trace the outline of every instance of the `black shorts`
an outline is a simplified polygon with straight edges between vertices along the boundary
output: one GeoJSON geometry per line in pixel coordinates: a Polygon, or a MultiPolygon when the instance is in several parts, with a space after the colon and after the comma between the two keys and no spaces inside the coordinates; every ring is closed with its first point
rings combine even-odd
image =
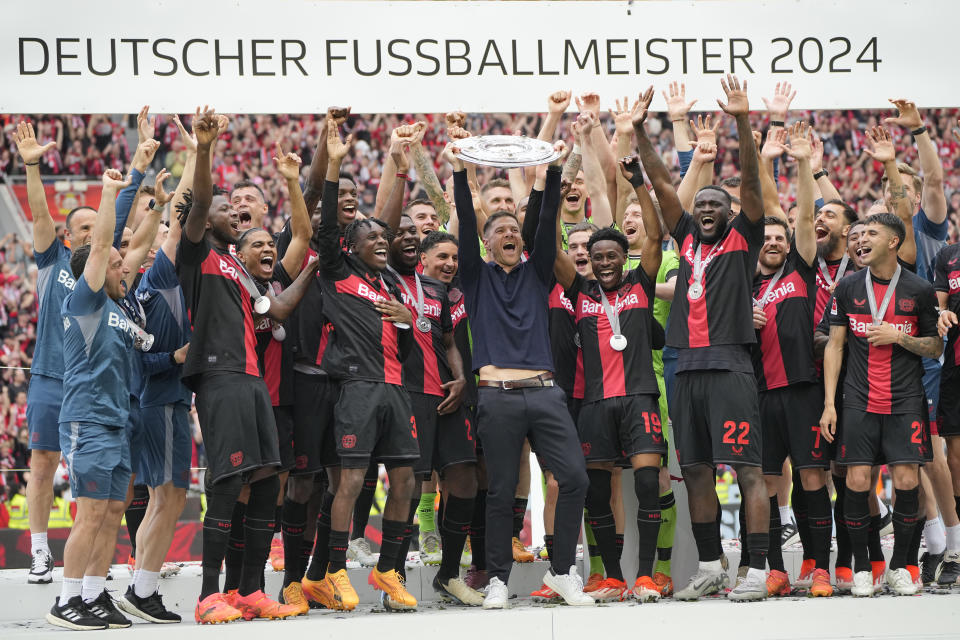
{"type": "Polygon", "coordinates": [[[295,467],[294,444],[293,419],[293,410],[291,406],[274,406],[273,411],[277,430],[280,461],[279,471],[289,471],[295,467]]]}
{"type": "Polygon", "coordinates": [[[960,436],[960,369],[942,369],[940,384],[940,394],[938,408],[938,427],[939,435],[943,437],[953,437],[960,436]]]}
{"type": "Polygon", "coordinates": [[[340,394],[334,410],[335,437],[338,455],[344,468],[367,468],[371,459],[395,465],[410,466],[419,458],[419,446],[417,440],[417,425],[412,412],[409,395],[402,386],[384,383],[354,380],[341,383],[340,394]]]}
{"type": "Polygon", "coordinates": [[[583,401],[582,398],[575,398],[569,395],[567,395],[566,405],[574,424],[578,424],[579,420],[579,415],[583,405],[583,401]]]}
{"type": "Polygon", "coordinates": [[[663,428],[660,417],[658,398],[652,395],[643,394],[604,399],[583,404],[579,414],[578,433],[585,459],[589,462],[614,462],[621,458],[629,458],[635,454],[651,453],[663,455],[666,451],[666,441],[662,432],[663,428]]]}
{"type": "Polygon", "coordinates": [[[416,427],[420,458],[413,468],[420,477],[429,477],[434,470],[441,472],[447,467],[455,464],[476,462],[476,454],[474,444],[474,424],[466,418],[463,406],[453,413],[442,415],[437,414],[437,407],[444,398],[416,392],[409,392],[416,427]]]}
{"type": "Polygon", "coordinates": [[[199,374],[196,379],[196,404],[204,446],[208,461],[207,480],[212,483],[233,475],[248,473],[265,466],[279,466],[280,458],[276,426],[269,393],[262,378],[241,373],[223,372],[199,374]]]}
{"type": "Polygon", "coordinates": [[[465,422],[473,439],[475,453],[475,457],[479,459],[483,454],[482,444],[477,429],[477,409],[476,405],[462,405],[462,409],[465,415],[465,422]]]}
{"type": "Polygon", "coordinates": [[[291,471],[292,475],[315,473],[325,467],[335,467],[340,465],[333,433],[334,429],[334,408],[339,395],[339,385],[324,374],[307,374],[295,370],[294,377],[293,434],[294,456],[294,465],[291,471]]]}
{"type": "Polygon", "coordinates": [[[848,407],[844,409],[844,429],[839,444],[838,462],[847,465],[876,465],[880,459],[886,464],[922,464],[927,461],[930,448],[929,433],[924,412],[925,407],[918,401],[914,412],[902,414],[881,414],[869,413],[859,409],[848,407]]]}
{"type": "Polygon", "coordinates": [[[800,383],[759,393],[759,403],[763,436],[763,470],[765,474],[780,475],[784,461],[789,455],[794,469],[815,468],[828,469],[833,454],[831,445],[821,435],[819,423],[823,409],[823,387],[817,383],[800,383]]]}
{"type": "Polygon", "coordinates": [[[683,467],[699,464],[714,465],[720,463],[734,465],[762,466],[762,442],[756,381],[753,374],[720,370],[700,370],[677,373],[670,407],[674,438],[679,465],[683,467]]]}

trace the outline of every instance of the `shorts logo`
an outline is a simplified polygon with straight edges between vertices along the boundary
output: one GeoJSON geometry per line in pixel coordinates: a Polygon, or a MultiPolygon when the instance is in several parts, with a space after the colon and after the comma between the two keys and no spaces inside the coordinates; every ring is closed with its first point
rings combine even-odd
{"type": "Polygon", "coordinates": [[[243,461],[243,451],[238,451],[230,454],[230,461],[233,467],[239,466],[243,461]]]}
{"type": "Polygon", "coordinates": [[[651,434],[651,436],[653,440],[653,442],[658,443],[662,441],[662,437],[660,435],[656,434],[651,434]]]}
{"type": "Polygon", "coordinates": [[[816,459],[820,459],[823,455],[822,452],[816,450],[812,450],[811,452],[811,456],[816,459]]]}
{"type": "Polygon", "coordinates": [[[743,454],[743,447],[741,446],[732,445],[731,450],[734,454],[739,456],[743,454]]]}
{"type": "Polygon", "coordinates": [[[356,435],[344,435],[341,440],[341,446],[345,449],[353,449],[356,445],[356,435]]]}
{"type": "Polygon", "coordinates": [[[299,470],[305,469],[307,467],[308,459],[306,455],[301,455],[296,457],[295,462],[295,467],[299,470]]]}
{"type": "Polygon", "coordinates": [[[926,456],[927,454],[927,449],[925,445],[919,445],[917,448],[918,454],[921,456],[926,456]]]}
{"type": "Polygon", "coordinates": [[[94,480],[90,480],[85,483],[85,485],[86,489],[91,492],[96,492],[98,487],[97,482],[94,480]]]}
{"type": "Polygon", "coordinates": [[[587,442],[588,443],[582,443],[581,445],[582,451],[585,456],[589,455],[591,453],[592,447],[591,443],[587,442]]]}
{"type": "Polygon", "coordinates": [[[905,313],[910,313],[914,311],[915,307],[915,300],[908,298],[899,300],[898,306],[901,311],[905,313]]]}
{"type": "Polygon", "coordinates": [[[846,458],[846,447],[845,445],[841,445],[841,450],[840,457],[842,458],[846,458]]]}
{"type": "Polygon", "coordinates": [[[866,299],[858,299],[854,298],[853,301],[855,306],[862,307],[866,305],[866,299]]]}
{"type": "Polygon", "coordinates": [[[39,442],[39,432],[34,432],[32,435],[32,442],[39,442]]]}

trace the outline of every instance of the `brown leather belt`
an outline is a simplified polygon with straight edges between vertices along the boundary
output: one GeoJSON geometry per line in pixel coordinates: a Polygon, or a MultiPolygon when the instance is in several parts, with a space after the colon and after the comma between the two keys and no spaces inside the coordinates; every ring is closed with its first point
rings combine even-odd
{"type": "Polygon", "coordinates": [[[477,384],[478,387],[490,387],[505,390],[511,390],[527,388],[534,388],[551,387],[555,386],[553,373],[549,372],[532,377],[516,380],[505,380],[501,381],[495,380],[480,380],[477,384]]]}

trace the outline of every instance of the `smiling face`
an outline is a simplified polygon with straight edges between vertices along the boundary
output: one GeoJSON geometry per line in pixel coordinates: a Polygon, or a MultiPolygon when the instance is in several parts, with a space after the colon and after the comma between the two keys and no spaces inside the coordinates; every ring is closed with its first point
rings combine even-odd
{"type": "Polygon", "coordinates": [[[415,224],[409,216],[403,215],[401,219],[396,235],[390,243],[390,264],[399,271],[410,273],[415,269],[417,263],[420,244],[420,238],[415,224]]]}
{"type": "Polygon", "coordinates": [[[583,170],[578,173],[562,203],[562,211],[572,217],[579,215],[581,218],[587,197],[587,192],[583,170]]]}
{"type": "Polygon", "coordinates": [[[121,257],[125,258],[130,246],[131,241],[133,236],[133,230],[129,227],[125,227],[123,230],[119,250],[121,257]]]}
{"type": "Polygon", "coordinates": [[[728,195],[723,191],[713,188],[704,188],[696,194],[693,210],[693,217],[700,230],[700,241],[710,244],[717,242],[722,236],[726,229],[731,211],[731,202],[728,195]]]}
{"type": "Polygon", "coordinates": [[[637,203],[633,203],[628,205],[624,213],[623,226],[623,231],[627,238],[631,249],[640,250],[646,237],[644,225],[642,218],[642,211],[641,206],[637,203]]]}
{"type": "Polygon", "coordinates": [[[889,258],[891,254],[896,255],[898,240],[896,235],[886,226],[876,223],[871,223],[863,225],[859,241],[859,256],[864,266],[868,266],[881,263],[889,258]]]}
{"type": "Polygon", "coordinates": [[[207,222],[207,228],[218,242],[224,245],[235,244],[238,236],[239,222],[239,216],[225,195],[217,195],[212,199],[207,222]]]}
{"type": "Polygon", "coordinates": [[[815,230],[819,255],[828,256],[833,255],[838,249],[842,247],[849,229],[843,209],[839,204],[825,204],[819,211],[815,220],[815,230]]]}
{"type": "Polygon", "coordinates": [[[273,237],[266,230],[258,229],[246,233],[242,238],[241,244],[238,248],[237,256],[243,263],[252,276],[262,281],[268,281],[272,279],[277,258],[277,252],[273,237]]]}
{"type": "Polygon", "coordinates": [[[370,269],[375,272],[379,272],[386,268],[388,259],[388,252],[389,246],[387,229],[371,219],[367,219],[358,223],[359,227],[355,229],[355,233],[350,248],[351,252],[355,255],[370,269]]]}
{"type": "Polygon", "coordinates": [[[72,247],[79,247],[89,244],[97,214],[95,210],[88,208],[83,208],[74,212],[70,218],[69,224],[66,228],[65,238],[69,241],[72,247]]]}
{"type": "Polygon", "coordinates": [[[574,262],[575,268],[578,273],[588,279],[593,277],[591,258],[587,245],[591,235],[590,231],[578,231],[568,236],[568,245],[567,254],[574,262]]]}
{"type": "Polygon", "coordinates": [[[519,223],[513,215],[503,215],[491,221],[487,230],[484,234],[483,242],[489,256],[492,256],[494,262],[507,269],[516,266],[521,260],[523,245],[519,223]]]}
{"type": "Polygon", "coordinates": [[[118,250],[112,246],[107,269],[105,274],[104,287],[105,291],[110,298],[114,300],[118,300],[124,297],[126,289],[124,279],[129,273],[129,268],[125,267],[123,263],[123,258],[118,250]]]}
{"type": "Polygon", "coordinates": [[[440,226],[440,219],[436,211],[433,206],[425,203],[418,203],[409,208],[408,213],[414,224],[421,239],[432,231],[437,231],[440,226]]]}
{"type": "Polygon", "coordinates": [[[759,262],[762,267],[772,272],[777,270],[782,265],[786,258],[789,247],[789,241],[783,226],[776,224],[765,225],[764,242],[759,257],[759,262]]]}
{"type": "Polygon", "coordinates": [[[486,189],[482,194],[484,205],[488,211],[492,212],[503,211],[508,211],[512,214],[515,210],[515,204],[512,192],[509,187],[497,186],[486,189]]]}
{"type": "Polygon", "coordinates": [[[858,269],[863,267],[863,263],[861,258],[860,245],[860,239],[862,235],[863,228],[863,224],[859,222],[850,227],[847,237],[847,250],[852,261],[857,265],[858,269]]]}
{"type": "Polygon", "coordinates": [[[231,194],[231,203],[239,218],[239,227],[241,231],[262,226],[263,219],[267,212],[268,208],[259,190],[252,186],[236,188],[231,194]]]}
{"type": "Polygon", "coordinates": [[[440,242],[421,254],[420,258],[424,275],[448,284],[452,282],[458,270],[458,246],[451,242],[440,242]]]}
{"type": "Polygon", "coordinates": [[[349,179],[342,178],[339,180],[338,199],[338,223],[342,228],[350,224],[356,217],[358,206],[357,190],[355,184],[349,179]]]}
{"type": "Polygon", "coordinates": [[[626,255],[621,245],[613,240],[601,240],[594,243],[590,251],[590,260],[593,273],[604,290],[612,290],[618,287],[623,277],[623,268],[626,262],[626,255]]]}

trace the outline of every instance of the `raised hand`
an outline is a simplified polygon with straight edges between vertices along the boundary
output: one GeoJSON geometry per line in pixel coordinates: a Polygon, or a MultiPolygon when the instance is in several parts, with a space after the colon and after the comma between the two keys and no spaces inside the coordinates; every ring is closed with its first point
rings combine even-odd
{"type": "Polygon", "coordinates": [[[160,142],[157,140],[149,137],[148,139],[141,141],[136,150],[135,155],[141,157],[144,164],[143,169],[152,162],[154,157],[160,146],[160,142]]]}
{"type": "Polygon", "coordinates": [[[284,155],[279,139],[275,144],[275,153],[272,159],[280,175],[289,181],[299,179],[300,171],[302,160],[297,154],[291,152],[284,155]]]}
{"type": "Polygon", "coordinates": [[[749,104],[747,94],[747,81],[743,80],[742,87],[740,80],[734,75],[728,73],[726,79],[721,78],[721,84],[728,102],[724,103],[718,99],[717,103],[724,112],[734,117],[741,116],[749,115],[749,104]]]}
{"type": "Polygon", "coordinates": [[[583,124],[578,120],[571,123],[570,127],[570,131],[574,139],[575,145],[582,147],[583,143],[583,124]]]}
{"type": "Polygon", "coordinates": [[[205,106],[202,112],[198,106],[192,124],[193,129],[198,145],[207,148],[219,137],[219,121],[214,110],[205,106]]]}
{"type": "Polygon", "coordinates": [[[345,141],[341,141],[340,136],[339,127],[332,116],[327,115],[327,148],[329,161],[340,163],[348,152],[353,140],[352,134],[348,135],[345,141]]]}
{"type": "Polygon", "coordinates": [[[799,121],[789,128],[789,145],[786,149],[788,154],[796,160],[810,159],[813,154],[812,145],[809,136],[809,126],[804,121],[799,121]]]}
{"type": "Polygon", "coordinates": [[[787,135],[787,129],[778,127],[773,127],[768,130],[767,138],[760,151],[760,157],[767,159],[774,159],[779,158],[782,154],[788,150],[786,145],[787,135]]]}
{"type": "Polygon", "coordinates": [[[640,161],[638,155],[632,155],[619,159],[618,164],[621,174],[635,189],[643,186],[644,182],[640,161]]]}
{"type": "Polygon", "coordinates": [[[418,123],[414,125],[402,125],[394,129],[391,135],[391,140],[389,152],[398,172],[405,173],[409,168],[409,160],[407,154],[410,145],[417,140],[418,130],[418,126],[424,123],[418,123]]]}
{"type": "Polygon", "coordinates": [[[896,156],[895,148],[891,137],[888,131],[882,127],[869,127],[865,133],[871,148],[865,148],[864,151],[872,158],[878,162],[884,163],[894,161],[896,156]]]}
{"type": "Polygon", "coordinates": [[[351,107],[344,107],[330,106],[327,111],[327,115],[333,118],[337,125],[338,126],[342,125],[350,114],[351,107]]]}
{"type": "Polygon", "coordinates": [[[891,125],[897,125],[909,130],[914,130],[924,126],[923,120],[914,102],[904,99],[891,99],[889,100],[897,109],[899,114],[895,117],[888,117],[884,119],[884,124],[891,125]]]}
{"type": "Polygon", "coordinates": [[[223,114],[217,114],[218,137],[227,131],[230,122],[229,117],[223,114]]]}
{"type": "Polygon", "coordinates": [[[156,117],[149,117],[149,105],[145,105],[139,112],[137,118],[137,123],[138,141],[141,143],[154,137],[155,131],[156,117]]]}
{"type": "Polygon", "coordinates": [[[165,181],[170,177],[170,174],[164,167],[156,176],[154,187],[154,199],[157,205],[164,206],[174,197],[174,193],[167,193],[163,186],[165,181]]]}
{"type": "Polygon", "coordinates": [[[704,117],[698,114],[696,124],[692,118],[689,122],[691,129],[694,133],[697,142],[706,141],[716,143],[718,130],[722,121],[719,116],[711,128],[711,122],[712,114],[708,114],[704,117]]]}
{"type": "Polygon", "coordinates": [[[596,114],[591,111],[587,111],[580,114],[577,119],[577,124],[580,126],[581,134],[585,139],[589,134],[592,129],[598,125],[598,118],[596,114]]]}
{"type": "Polygon", "coordinates": [[[823,143],[820,137],[815,131],[811,130],[810,138],[812,151],[810,161],[812,173],[817,173],[823,169],[823,158],[824,152],[823,143]]]}
{"type": "Polygon", "coordinates": [[[14,132],[13,136],[17,146],[19,154],[25,164],[34,164],[39,162],[40,158],[52,148],[56,147],[56,141],[49,142],[42,146],[37,141],[32,123],[21,121],[14,132]]]}
{"type": "Polygon", "coordinates": [[[448,128],[448,138],[452,141],[464,139],[471,136],[470,132],[459,126],[448,128]]]}
{"type": "Polygon", "coordinates": [[[633,127],[632,120],[635,113],[639,108],[640,103],[639,100],[635,100],[632,107],[630,107],[629,99],[625,96],[621,106],[621,101],[617,99],[615,109],[610,109],[610,113],[614,120],[616,135],[622,135],[631,136],[633,132],[633,127]]]}
{"type": "Polygon", "coordinates": [[[635,129],[641,126],[645,120],[651,103],[653,98],[654,92],[653,86],[651,85],[643,92],[638,96],[638,105],[637,109],[633,111],[632,122],[635,129]]]}
{"type": "Polygon", "coordinates": [[[448,131],[452,129],[460,128],[464,128],[466,121],[466,114],[461,111],[453,111],[445,114],[445,119],[448,131]]]}
{"type": "Polygon", "coordinates": [[[560,114],[564,113],[569,106],[572,94],[572,91],[564,91],[557,91],[548,96],[548,112],[560,114]]]}
{"type": "Polygon", "coordinates": [[[715,143],[708,141],[697,142],[694,152],[693,160],[705,163],[713,162],[715,160],[717,153],[717,147],[715,143]]]}
{"type": "MultiPolygon", "coordinates": [[[[769,100],[765,97],[762,98],[768,112],[770,119],[774,121],[786,122],[790,104],[796,95],[796,91],[791,91],[792,88],[789,82],[778,82],[776,86],[774,96],[769,100]]],[[[744,91],[747,85],[744,81],[744,91]]]]}
{"type": "Polygon", "coordinates": [[[192,133],[188,132],[182,123],[178,115],[174,115],[173,119],[180,133],[182,142],[189,152],[196,152],[197,148],[197,139],[192,133]]]}
{"type": "Polygon", "coordinates": [[[449,162],[453,167],[455,172],[464,169],[463,162],[455,155],[461,152],[459,148],[455,146],[455,143],[451,141],[447,143],[441,154],[442,158],[449,162]]]}
{"type": "Polygon", "coordinates": [[[427,128],[426,122],[419,121],[411,125],[412,133],[410,143],[421,143],[426,132],[427,128]]]}
{"type": "Polygon", "coordinates": [[[567,146],[565,141],[561,140],[554,143],[554,151],[560,154],[555,160],[550,163],[553,166],[562,167],[571,150],[567,146]]]}
{"type": "Polygon", "coordinates": [[[669,94],[665,91],[661,92],[667,104],[668,117],[672,123],[686,119],[687,114],[698,99],[693,100],[688,103],[685,99],[685,84],[673,81],[669,86],[669,94]]]}
{"type": "Polygon", "coordinates": [[[597,93],[587,92],[578,97],[575,98],[578,109],[581,113],[588,111],[590,111],[599,117],[600,103],[600,97],[597,93]]]}
{"type": "Polygon", "coordinates": [[[123,175],[120,171],[113,169],[109,169],[102,175],[102,182],[104,190],[118,191],[124,188],[130,184],[131,180],[129,176],[124,180],[123,175]]]}

